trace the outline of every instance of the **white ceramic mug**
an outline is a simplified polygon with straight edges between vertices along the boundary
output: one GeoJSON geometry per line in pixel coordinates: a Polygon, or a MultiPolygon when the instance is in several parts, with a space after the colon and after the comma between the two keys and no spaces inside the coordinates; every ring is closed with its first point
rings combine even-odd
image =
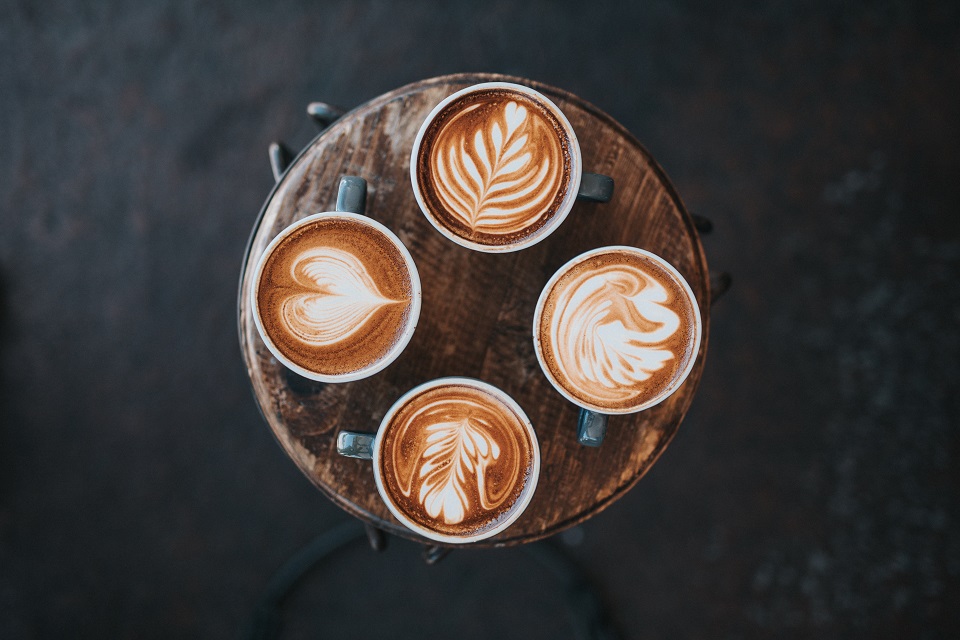
{"type": "Polygon", "coordinates": [[[578,441],[586,446],[600,446],[605,434],[608,415],[636,413],[661,403],[680,387],[693,369],[701,342],[702,322],[696,298],[683,276],[666,260],[648,251],[630,246],[608,246],[585,252],[563,265],[546,283],[537,302],[533,323],[533,340],[538,361],[547,379],[561,395],[581,408],[578,424],[578,441]]]}
{"type": "Polygon", "coordinates": [[[605,203],[612,198],[614,183],[610,177],[582,172],[581,152],[575,131],[566,116],[550,99],[530,87],[506,82],[488,82],[467,87],[445,98],[428,115],[419,130],[411,151],[410,170],[413,193],[424,215],[439,232],[457,244],[478,251],[496,253],[517,251],[544,240],[562,224],[578,199],[605,203]],[[496,109],[485,109],[483,119],[447,136],[444,128],[463,114],[481,111],[472,106],[448,115],[447,106],[476,97],[501,94],[496,109]],[[448,163],[436,161],[432,147],[449,138],[458,143],[450,151],[449,171],[443,167],[448,163]],[[444,177],[429,184],[438,184],[431,192],[447,194],[431,196],[421,188],[420,179],[428,180],[426,167],[435,165],[444,177]],[[553,145],[536,146],[532,140],[556,135],[556,149],[565,149],[565,153],[540,153],[538,149],[555,150],[553,145]],[[517,213],[515,223],[509,223],[511,205],[517,213]],[[552,180],[554,175],[560,176],[556,189],[552,180]],[[510,101],[511,95],[527,105],[510,101]],[[511,230],[509,224],[523,225],[511,230]],[[431,128],[436,120],[437,130],[431,128]]]}
{"type": "Polygon", "coordinates": [[[272,355],[287,368],[306,378],[329,383],[342,383],[366,378],[384,369],[400,355],[411,339],[418,322],[422,295],[418,271],[410,253],[396,235],[382,224],[364,215],[366,183],[362,178],[347,176],[340,181],[336,210],[310,215],[292,224],[279,233],[265,249],[254,270],[250,293],[253,316],[258,332],[272,355]],[[309,327],[315,334],[293,333],[301,339],[291,337],[289,328],[275,327],[276,337],[265,326],[260,307],[261,296],[274,295],[264,277],[264,269],[274,252],[292,235],[320,223],[353,228],[359,238],[368,234],[376,240],[370,245],[388,248],[399,271],[407,278],[409,283],[400,333],[381,339],[385,346],[368,362],[357,356],[358,364],[340,372],[332,363],[338,356],[343,360],[347,338],[375,320],[380,309],[397,301],[384,299],[368,274],[363,273],[362,259],[343,251],[334,252],[316,259],[315,263],[301,270],[316,281],[303,291],[293,291],[288,299],[312,315],[309,327]],[[323,336],[323,341],[313,339],[313,335],[323,336]],[[320,269],[329,266],[325,273],[320,269]]]}
{"type": "Polygon", "coordinates": [[[536,434],[525,413],[508,394],[488,383],[470,378],[448,377],[433,380],[417,386],[398,399],[387,412],[375,434],[344,431],[338,432],[337,451],[344,456],[372,460],[377,491],[392,514],[408,529],[428,539],[441,543],[464,544],[479,541],[501,533],[517,520],[527,507],[536,489],[540,470],[540,453],[536,434]]]}

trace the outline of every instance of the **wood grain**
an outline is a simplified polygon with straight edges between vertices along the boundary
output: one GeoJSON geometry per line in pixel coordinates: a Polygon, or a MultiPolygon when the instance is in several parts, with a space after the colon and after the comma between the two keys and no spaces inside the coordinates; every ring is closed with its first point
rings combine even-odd
{"type": "Polygon", "coordinates": [[[600,512],[634,486],[671,441],[692,401],[702,373],[709,332],[709,280],[705,257],[693,222],[663,171],[638,141],[610,117],[572,94],[528,80],[488,74],[465,74],[425,80],[387,93],[349,112],[307,146],[291,164],[266,201],[243,264],[237,308],[241,347],[258,405],[278,442],[307,477],[335,503],[365,522],[409,539],[421,539],[394,520],[376,491],[371,463],[338,456],[334,443],[339,429],[374,431],[393,402],[415,385],[442,376],[471,376],[490,382],[513,396],[529,416],[539,437],[543,467],[536,494],[523,516],[504,533],[471,546],[501,546],[530,542],[556,533],[600,512]],[[291,374],[271,356],[256,331],[248,303],[249,273],[269,241],[286,226],[308,214],[334,209],[338,179],[344,175],[358,175],[368,180],[367,214],[393,230],[414,256],[423,285],[423,304],[419,326],[405,352],[387,369],[365,380],[337,385],[310,382],[291,374]],[[540,244],[511,254],[484,254],[460,247],[440,235],[420,212],[409,182],[409,153],[418,128],[430,110],[446,95],[474,83],[502,80],[526,84],[549,96],[569,118],[579,138],[585,171],[607,174],[617,181],[613,200],[606,204],[578,202],[560,229],[540,244]],[[537,364],[532,341],[532,318],[539,293],[556,268],[588,249],[615,244],[638,246],[665,257],[687,279],[700,304],[704,333],[697,361],[686,383],[662,404],[641,413],[611,417],[605,443],[597,450],[576,443],[577,409],[552,388],[537,364]]]}

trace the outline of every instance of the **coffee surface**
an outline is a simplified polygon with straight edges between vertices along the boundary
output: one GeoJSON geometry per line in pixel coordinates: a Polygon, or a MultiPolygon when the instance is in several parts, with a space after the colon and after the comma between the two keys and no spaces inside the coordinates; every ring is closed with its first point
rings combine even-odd
{"type": "Polygon", "coordinates": [[[418,187],[425,205],[437,223],[459,237],[486,246],[509,245],[535,235],[563,208],[572,175],[571,141],[561,122],[546,105],[523,93],[503,88],[492,88],[463,95],[444,107],[436,116],[424,133],[416,162],[418,187]]]}
{"type": "Polygon", "coordinates": [[[544,300],[538,327],[539,355],[556,383],[579,401],[594,409],[626,412],[641,406],[664,393],[686,369],[692,357],[697,335],[695,303],[673,274],[641,254],[619,249],[590,256],[571,267],[553,283],[544,300]]]}
{"type": "Polygon", "coordinates": [[[381,231],[357,220],[333,216],[318,219],[296,230],[278,243],[264,263],[259,282],[256,302],[264,330],[279,351],[292,362],[312,372],[324,375],[345,375],[367,368],[388,355],[391,349],[402,337],[409,320],[413,291],[410,274],[401,252],[381,231]]]}
{"type": "Polygon", "coordinates": [[[499,398],[482,389],[460,383],[450,383],[428,389],[410,398],[393,416],[381,437],[380,474],[385,488],[398,510],[419,526],[442,535],[455,536],[474,536],[490,530],[512,514],[533,472],[534,447],[524,419],[499,398]]]}

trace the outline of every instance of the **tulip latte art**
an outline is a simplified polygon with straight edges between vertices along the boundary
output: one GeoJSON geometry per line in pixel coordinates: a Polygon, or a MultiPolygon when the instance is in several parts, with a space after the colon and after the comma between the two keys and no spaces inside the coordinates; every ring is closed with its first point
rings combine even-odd
{"type": "Polygon", "coordinates": [[[265,261],[258,286],[256,303],[264,330],[279,351],[291,361],[309,371],[325,375],[348,374],[365,368],[385,357],[404,332],[409,319],[412,291],[410,276],[403,257],[397,248],[377,229],[353,219],[334,216],[315,220],[282,239],[265,261]]]}
{"type": "Polygon", "coordinates": [[[514,512],[518,502],[530,483],[534,457],[532,435],[525,418],[500,398],[484,389],[461,383],[445,383],[413,396],[397,409],[382,435],[379,474],[396,508],[405,517],[421,527],[445,536],[474,536],[495,527],[514,512]]]}
{"type": "Polygon", "coordinates": [[[568,267],[545,291],[538,325],[538,355],[550,377],[579,404],[601,412],[632,412],[661,397],[687,373],[695,357],[699,334],[696,303],[675,275],[661,265],[639,253],[626,250],[612,250],[594,254],[568,267]]]}
{"type": "Polygon", "coordinates": [[[536,235],[567,203],[572,176],[571,141],[563,124],[546,105],[519,91],[497,87],[466,94],[452,101],[437,114],[424,132],[417,155],[417,186],[427,210],[437,225],[464,240],[486,246],[508,245],[536,235]]]}

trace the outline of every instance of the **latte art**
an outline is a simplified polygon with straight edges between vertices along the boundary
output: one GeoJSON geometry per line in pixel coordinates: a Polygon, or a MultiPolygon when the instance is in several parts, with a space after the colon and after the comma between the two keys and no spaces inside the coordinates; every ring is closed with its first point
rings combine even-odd
{"type": "MultiPolygon", "coordinates": [[[[478,508],[489,511],[499,507],[515,484],[519,473],[517,468],[510,469],[498,487],[486,481],[486,469],[502,455],[497,440],[504,441],[503,426],[498,422],[503,419],[488,407],[473,400],[461,400],[439,399],[421,409],[411,420],[418,420],[427,425],[424,429],[423,450],[412,465],[403,460],[394,460],[395,468],[407,474],[398,474],[402,493],[409,498],[413,494],[414,484],[419,485],[417,499],[428,515],[449,525],[462,522],[469,508],[478,508]],[[473,494],[478,502],[473,504],[473,494]]],[[[516,457],[517,451],[511,451],[511,457],[516,457]]]]}
{"type": "Polygon", "coordinates": [[[605,403],[621,401],[632,397],[638,383],[649,379],[653,373],[662,369],[668,361],[676,357],[667,342],[680,326],[680,316],[661,304],[668,300],[667,291],[653,278],[638,268],[626,265],[608,267],[573,278],[560,292],[550,328],[554,358],[561,373],[579,390],[605,403]]]}
{"type": "Polygon", "coordinates": [[[442,384],[415,396],[396,411],[383,436],[380,474],[396,507],[403,516],[428,529],[444,535],[476,535],[495,526],[508,516],[527,486],[533,463],[533,443],[524,417],[492,393],[464,384],[442,384]]]}
{"type": "MultiPolygon", "coordinates": [[[[538,131],[546,125],[524,107],[512,100],[495,107],[485,119],[460,128],[451,123],[439,134],[431,153],[431,158],[438,200],[451,215],[475,233],[500,234],[518,233],[536,222],[551,207],[563,174],[563,159],[559,145],[536,144],[536,140],[553,133],[538,131]]],[[[466,118],[480,106],[476,105],[465,110],[459,118],[466,118]]]]}
{"type": "Polygon", "coordinates": [[[332,377],[354,375],[358,372],[375,372],[378,364],[388,362],[408,340],[419,313],[419,287],[415,284],[412,259],[408,262],[399,243],[373,221],[356,214],[333,213],[312,215],[277,239],[265,253],[255,290],[256,318],[271,350],[311,376],[332,377]]]}
{"type": "Polygon", "coordinates": [[[692,292],[676,271],[653,254],[629,247],[613,247],[589,252],[565,265],[546,286],[538,304],[534,327],[538,359],[553,383],[579,405],[601,412],[626,413],[654,404],[668,395],[683,381],[692,366],[699,344],[699,314],[692,292]]]}
{"type": "Polygon", "coordinates": [[[348,339],[362,329],[380,307],[391,304],[404,304],[406,300],[390,300],[382,295],[360,258],[346,251],[331,247],[305,249],[292,265],[290,278],[303,288],[301,293],[292,293],[283,301],[281,313],[287,329],[304,343],[319,346],[332,346],[348,339]]]}
{"type": "Polygon", "coordinates": [[[462,240],[469,246],[491,250],[505,250],[549,231],[555,218],[558,223],[568,211],[576,194],[571,192],[571,183],[579,181],[579,157],[572,129],[553,104],[540,94],[516,85],[495,84],[456,94],[439,106],[424,125],[413,151],[411,163],[415,192],[426,216],[441,232],[462,240]]]}

